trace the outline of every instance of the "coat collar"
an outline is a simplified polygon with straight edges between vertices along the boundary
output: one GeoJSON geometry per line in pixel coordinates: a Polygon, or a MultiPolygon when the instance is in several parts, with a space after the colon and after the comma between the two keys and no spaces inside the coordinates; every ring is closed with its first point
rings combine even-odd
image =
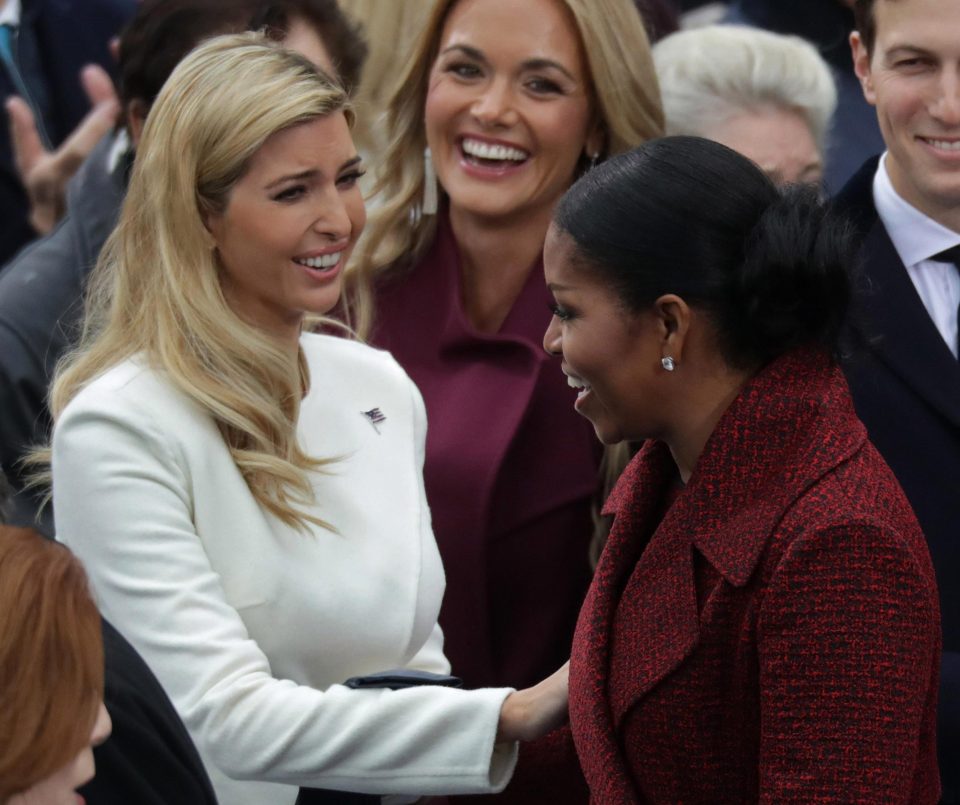
{"type": "Polygon", "coordinates": [[[475,348],[478,342],[497,343],[513,343],[531,355],[539,363],[547,362],[549,358],[542,349],[542,340],[546,315],[551,299],[544,282],[542,256],[538,256],[527,272],[527,278],[518,296],[497,333],[482,333],[477,330],[467,316],[463,303],[462,272],[461,258],[448,214],[441,214],[438,219],[436,239],[433,247],[424,259],[419,271],[420,277],[416,280],[422,287],[433,288],[436,294],[445,298],[444,306],[447,314],[440,334],[443,350],[456,349],[459,344],[475,348]]]}
{"type": "MultiPolygon", "coordinates": [[[[748,581],[772,529],[790,503],[828,471],[861,447],[867,437],[864,428],[856,419],[842,373],[818,350],[799,350],[770,364],[748,383],[718,422],[685,488],[665,516],[658,530],[681,530],[731,585],[742,586],[748,581]]],[[[662,491],[675,471],[669,452],[663,443],[648,443],[621,478],[604,509],[619,516],[624,510],[646,507],[647,490],[639,482],[653,483],[662,491]]]]}
{"type": "Polygon", "coordinates": [[[822,352],[804,349],[778,359],[751,380],[724,414],[707,443],[690,480],[658,524],[658,510],[677,472],[667,446],[658,442],[648,443],[628,466],[604,508],[616,517],[578,624],[570,675],[593,688],[585,697],[571,696],[571,719],[577,744],[586,741],[601,747],[601,753],[587,752],[590,757],[606,756],[606,769],[584,769],[593,791],[606,790],[612,801],[630,801],[623,792],[633,789],[625,770],[609,767],[609,757],[617,753],[615,731],[628,709],[689,657],[699,641],[699,617],[693,560],[694,548],[734,587],[748,583],[776,526],[793,502],[821,477],[861,448],[866,440],[865,430],[855,417],[844,377],[822,352]],[[611,648],[618,639],[628,639],[632,649],[620,655],[612,679],[611,648]]]}

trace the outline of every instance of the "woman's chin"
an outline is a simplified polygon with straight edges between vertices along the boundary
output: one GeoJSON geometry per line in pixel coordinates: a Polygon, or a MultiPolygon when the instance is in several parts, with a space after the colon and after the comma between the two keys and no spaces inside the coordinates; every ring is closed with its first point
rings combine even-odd
{"type": "Polygon", "coordinates": [[[609,446],[617,444],[623,441],[624,437],[621,429],[608,422],[598,421],[591,420],[596,435],[599,441],[603,444],[609,446]]]}

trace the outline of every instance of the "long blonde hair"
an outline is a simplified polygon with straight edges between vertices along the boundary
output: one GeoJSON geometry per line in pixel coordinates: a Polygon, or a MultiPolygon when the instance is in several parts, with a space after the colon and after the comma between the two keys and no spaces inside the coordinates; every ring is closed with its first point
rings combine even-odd
{"type": "MultiPolygon", "coordinates": [[[[385,125],[389,144],[378,169],[378,182],[373,191],[378,199],[348,272],[347,314],[361,336],[368,336],[373,325],[372,284],[378,274],[400,264],[409,264],[420,257],[433,240],[436,226],[435,217],[420,215],[424,191],[425,107],[429,74],[437,53],[444,23],[457,0],[436,0],[403,68],[396,77],[386,105],[385,125]]],[[[662,134],[664,123],[659,91],[646,31],[633,0],[561,0],[575,21],[584,47],[591,80],[593,102],[607,139],[601,157],[622,152],[662,134]]]]}
{"type": "Polygon", "coordinates": [[[352,93],[352,100],[357,116],[357,124],[354,130],[354,139],[358,146],[371,153],[379,153],[385,145],[379,121],[386,97],[399,67],[404,63],[411,44],[419,33],[433,0],[339,0],[340,9],[361,25],[369,51],[359,85],[352,93]]]}
{"type": "Polygon", "coordinates": [[[310,381],[302,351],[295,358],[278,341],[241,320],[226,303],[219,280],[218,257],[204,217],[225,210],[231,191],[263,143],[275,132],[343,110],[352,119],[344,91],[305,59],[268,41],[259,34],[247,33],[213,38],[185,58],[172,73],[149,113],[118,225],[106,244],[90,280],[81,345],[59,364],[49,406],[55,423],[69,401],[94,378],[125,359],[138,354],[215,420],[255,499],[289,526],[327,525],[306,511],[315,501],[307,473],[326,464],[305,454],[297,444],[296,429],[300,400],[310,381]]]}

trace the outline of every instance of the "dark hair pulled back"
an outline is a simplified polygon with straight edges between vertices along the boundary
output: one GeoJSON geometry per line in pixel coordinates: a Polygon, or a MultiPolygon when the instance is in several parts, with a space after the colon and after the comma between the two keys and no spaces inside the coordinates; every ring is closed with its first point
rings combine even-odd
{"type": "Polygon", "coordinates": [[[697,137],[665,137],[612,158],[582,177],[562,199],[555,214],[555,225],[573,239],[584,266],[610,286],[628,311],[641,312],[663,294],[677,294],[692,307],[709,313],[723,357],[732,367],[755,368],[801,345],[820,344],[834,352],[849,299],[849,271],[855,252],[847,223],[829,213],[813,187],[793,186],[780,191],[753,162],[723,145],[697,137]]]}

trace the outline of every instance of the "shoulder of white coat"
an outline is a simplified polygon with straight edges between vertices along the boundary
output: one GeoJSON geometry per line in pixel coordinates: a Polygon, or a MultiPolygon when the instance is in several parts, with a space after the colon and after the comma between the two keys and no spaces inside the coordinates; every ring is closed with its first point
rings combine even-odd
{"type": "Polygon", "coordinates": [[[78,392],[65,408],[58,419],[57,429],[77,416],[96,414],[128,420],[140,420],[166,431],[161,423],[170,422],[174,429],[185,421],[197,421],[199,408],[165,378],[163,374],[151,368],[138,358],[130,358],[119,363],[93,379],[78,392]]]}
{"type": "Polygon", "coordinates": [[[333,335],[307,333],[300,338],[312,377],[339,378],[346,384],[373,383],[382,388],[396,384],[396,391],[406,394],[412,382],[406,372],[389,352],[371,346],[359,341],[333,335]]]}

